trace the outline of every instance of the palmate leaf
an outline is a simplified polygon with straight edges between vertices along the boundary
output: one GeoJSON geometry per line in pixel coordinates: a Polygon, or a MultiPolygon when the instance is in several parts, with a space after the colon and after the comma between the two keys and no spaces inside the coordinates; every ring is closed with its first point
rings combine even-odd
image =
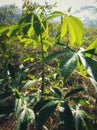
{"type": "Polygon", "coordinates": [[[17,118],[16,126],[15,130],[27,130],[28,122],[30,124],[34,122],[35,118],[35,115],[33,110],[29,108],[26,100],[23,100],[23,96],[20,100],[20,98],[16,99],[15,107],[15,111],[17,118]]]}
{"type": "Polygon", "coordinates": [[[78,130],[94,130],[94,129],[90,122],[89,121],[89,120],[86,113],[82,110],[80,109],[80,105],[79,104],[75,107],[77,108],[73,110],[73,112],[75,119],[75,129],[78,130]]]}
{"type": "Polygon", "coordinates": [[[25,107],[24,107],[19,116],[16,124],[16,129],[14,130],[27,130],[28,123],[33,123],[33,122],[35,119],[35,115],[33,110],[29,108],[25,107]]]}
{"type": "Polygon", "coordinates": [[[61,61],[60,66],[61,73],[63,76],[65,81],[69,76],[72,72],[73,72],[77,65],[78,58],[78,54],[77,53],[73,53],[69,55],[65,58],[65,59],[61,61]]]}
{"type": "Polygon", "coordinates": [[[31,122],[29,121],[33,122],[35,118],[35,115],[33,110],[29,108],[25,107],[27,108],[24,108],[20,115],[20,118],[21,122],[31,122]]]}

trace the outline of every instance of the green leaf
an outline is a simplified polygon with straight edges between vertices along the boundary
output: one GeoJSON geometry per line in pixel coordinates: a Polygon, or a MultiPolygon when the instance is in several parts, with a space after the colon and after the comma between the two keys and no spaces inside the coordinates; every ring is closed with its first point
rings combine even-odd
{"type": "Polygon", "coordinates": [[[86,69],[88,74],[89,74],[91,78],[95,79],[97,82],[97,61],[92,59],[92,58],[87,57],[83,56],[85,55],[79,54],[80,59],[83,65],[86,69]]]}
{"type": "Polygon", "coordinates": [[[53,113],[55,110],[57,106],[58,102],[59,101],[57,101],[51,100],[53,101],[49,101],[49,102],[44,104],[42,108],[41,108],[37,114],[36,120],[38,127],[38,128],[42,128],[42,127],[44,124],[49,118],[53,113]]]}
{"type": "Polygon", "coordinates": [[[37,102],[35,106],[34,105],[34,109],[35,113],[38,113],[42,107],[46,104],[50,102],[50,100],[40,100],[42,101],[37,102]]]}
{"type": "Polygon", "coordinates": [[[65,15],[64,14],[64,13],[60,11],[54,11],[54,12],[50,14],[51,15],[47,17],[47,20],[49,20],[57,17],[65,15]]]}
{"type": "Polygon", "coordinates": [[[28,34],[29,34],[29,32],[32,27],[31,28],[31,23],[29,23],[25,24],[25,26],[23,28],[23,32],[24,36],[28,34]]]}
{"type": "Polygon", "coordinates": [[[41,25],[41,23],[39,17],[35,14],[34,13],[33,25],[35,32],[37,35],[38,37],[40,33],[41,35],[41,28],[42,30],[41,25]]]}
{"type": "Polygon", "coordinates": [[[94,55],[97,55],[97,39],[95,39],[86,49],[85,53],[90,53],[86,55],[86,56],[90,57],[94,55]]]}
{"type": "Polygon", "coordinates": [[[26,25],[23,27],[23,31],[24,35],[27,35],[27,32],[29,36],[31,36],[30,32],[31,33],[33,29],[32,25],[33,27],[33,19],[34,15],[35,14],[31,13],[27,15],[19,21],[19,26],[26,25]]]}
{"type": "Polygon", "coordinates": [[[73,110],[73,111],[75,118],[75,126],[76,130],[94,130],[91,124],[89,123],[88,125],[88,118],[83,110],[80,109],[80,105],[79,104],[75,107],[77,108],[73,110]],[[89,128],[89,126],[90,126],[90,127],[89,128]]]}
{"type": "Polygon", "coordinates": [[[33,62],[34,60],[34,58],[30,56],[29,55],[26,59],[26,56],[23,60],[23,63],[29,61],[33,62]]]}
{"type": "Polygon", "coordinates": [[[67,49],[65,49],[61,51],[57,51],[51,54],[46,57],[45,58],[44,60],[45,62],[50,61],[53,59],[63,55],[63,54],[67,53],[67,49]]]}
{"type": "Polygon", "coordinates": [[[62,94],[60,90],[58,89],[60,88],[55,87],[50,89],[53,93],[54,93],[57,98],[61,98],[62,96],[62,94]]]}
{"type": "Polygon", "coordinates": [[[84,90],[83,88],[76,88],[78,89],[74,89],[69,92],[65,95],[65,98],[67,98],[74,95],[75,94],[76,94],[84,90]]]}
{"type": "MultiPolygon", "coordinates": [[[[76,38],[75,42],[77,42],[78,46],[81,46],[82,42],[82,38],[83,32],[82,22],[77,18],[73,16],[71,16],[70,19],[70,21],[72,25],[75,35],[76,38]]],[[[72,34],[71,33],[71,35],[72,35],[72,34]]]]}
{"type": "Polygon", "coordinates": [[[93,49],[96,49],[97,47],[97,37],[86,49],[86,51],[93,49]]]}
{"type": "Polygon", "coordinates": [[[77,104],[79,104],[83,106],[87,106],[87,107],[91,104],[89,102],[84,99],[83,100],[81,96],[81,98],[75,98],[77,97],[71,99],[77,104]]]}
{"type": "Polygon", "coordinates": [[[15,110],[16,116],[18,116],[22,108],[21,109],[22,105],[22,100],[20,99],[16,99],[15,102],[15,110]]]}
{"type": "Polygon", "coordinates": [[[95,49],[89,49],[91,50],[87,50],[83,52],[87,55],[85,56],[92,57],[92,55],[96,55],[97,56],[96,52],[95,54],[95,49]]]}
{"type": "Polygon", "coordinates": [[[77,66],[78,54],[77,53],[73,53],[73,54],[68,55],[65,59],[61,61],[60,66],[61,74],[63,75],[64,79],[65,80],[66,80],[76,67],[77,66]]]}
{"type": "Polygon", "coordinates": [[[63,21],[61,28],[61,38],[65,37],[64,36],[67,32],[67,21],[68,19],[67,14],[63,19],[62,23],[63,21]]]}
{"type": "Polygon", "coordinates": [[[8,30],[10,26],[8,25],[4,25],[0,24],[0,33],[2,33],[8,30]]]}
{"type": "Polygon", "coordinates": [[[27,32],[28,33],[28,37],[30,37],[31,38],[33,34],[34,30],[33,32],[33,27],[31,26],[27,32]]]}
{"type": "Polygon", "coordinates": [[[20,108],[22,108],[19,112],[19,113],[16,125],[16,129],[14,130],[27,130],[28,122],[30,124],[34,122],[35,118],[35,115],[33,110],[29,108],[28,108],[26,104],[22,104],[22,107],[20,108]]]}
{"type": "Polygon", "coordinates": [[[30,25],[31,27],[31,24],[30,23],[27,23],[19,25],[14,25],[10,26],[9,31],[7,35],[7,36],[11,37],[14,36],[22,30],[23,30],[23,33],[26,34],[29,28],[30,25]],[[27,28],[28,28],[28,29],[27,30],[27,28]]]}
{"type": "Polygon", "coordinates": [[[35,115],[33,110],[29,108],[25,107],[22,112],[21,111],[20,118],[21,122],[31,122],[29,121],[33,122],[35,119],[35,115]]]}
{"type": "Polygon", "coordinates": [[[68,27],[68,31],[70,35],[70,39],[69,37],[70,41],[70,46],[73,47],[75,42],[76,42],[76,37],[74,29],[72,23],[72,19],[71,21],[68,17],[67,21],[68,27]]]}
{"type": "Polygon", "coordinates": [[[23,118],[27,116],[25,111],[26,110],[22,111],[18,119],[17,118],[16,126],[15,130],[27,130],[28,122],[26,121],[22,121],[21,118],[23,118]],[[21,117],[20,118],[20,116],[21,116],[21,117]]]}
{"type": "Polygon", "coordinates": [[[14,35],[15,35],[18,29],[18,25],[12,25],[10,28],[8,34],[6,35],[10,37],[14,35]]]}
{"type": "Polygon", "coordinates": [[[66,103],[62,103],[61,105],[64,109],[64,111],[60,113],[61,121],[64,121],[64,126],[66,130],[72,130],[73,126],[73,117],[72,112],[68,104],[66,103]]]}
{"type": "Polygon", "coordinates": [[[78,70],[80,74],[81,75],[86,78],[87,77],[87,73],[85,68],[82,64],[79,58],[79,61],[77,65],[78,70]]]}
{"type": "Polygon", "coordinates": [[[41,30],[42,34],[44,31],[47,36],[48,32],[48,25],[46,19],[43,19],[41,23],[41,30]]]}
{"type": "Polygon", "coordinates": [[[35,14],[31,13],[27,15],[21,19],[20,18],[19,25],[25,23],[31,23],[33,19],[33,15],[35,14]]]}

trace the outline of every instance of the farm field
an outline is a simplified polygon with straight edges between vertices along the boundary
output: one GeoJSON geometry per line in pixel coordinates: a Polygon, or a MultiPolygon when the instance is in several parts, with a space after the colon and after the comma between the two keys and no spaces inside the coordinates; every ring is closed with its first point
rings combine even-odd
{"type": "Polygon", "coordinates": [[[54,5],[48,5],[46,2],[45,5],[39,5],[38,3],[34,3],[30,4],[24,0],[23,9],[21,15],[17,15],[14,11],[18,9],[14,5],[6,6],[0,9],[0,13],[1,17],[0,22],[0,130],[97,130],[97,28],[84,26],[83,22],[77,17],[73,15],[70,15],[71,9],[70,7],[66,13],[59,11],[53,11],[54,5]],[[5,11],[7,13],[2,13],[5,11]]]}

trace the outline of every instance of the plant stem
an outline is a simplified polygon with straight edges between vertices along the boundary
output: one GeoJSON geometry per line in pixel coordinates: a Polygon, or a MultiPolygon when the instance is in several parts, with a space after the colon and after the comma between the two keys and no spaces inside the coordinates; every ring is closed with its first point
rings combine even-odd
{"type": "Polygon", "coordinates": [[[42,35],[40,35],[41,41],[41,63],[42,75],[41,74],[42,78],[42,82],[41,87],[42,95],[44,92],[44,82],[45,78],[44,71],[44,53],[43,46],[42,35]]]}

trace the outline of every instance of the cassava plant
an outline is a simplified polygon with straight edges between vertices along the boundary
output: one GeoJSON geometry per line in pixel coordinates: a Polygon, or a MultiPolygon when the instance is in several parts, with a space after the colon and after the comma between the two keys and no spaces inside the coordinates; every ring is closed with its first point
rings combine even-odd
{"type": "MultiPolygon", "coordinates": [[[[46,66],[49,66],[50,73],[53,73],[52,70],[58,74],[61,80],[62,86],[60,87],[65,87],[63,85],[72,73],[77,73],[86,77],[90,79],[95,88],[97,93],[97,62],[94,58],[94,56],[97,56],[97,39],[86,48],[83,47],[83,29],[82,22],[78,18],[59,11],[56,11],[46,16],[39,14],[41,13],[32,12],[23,17],[18,24],[9,26],[5,26],[1,25],[0,34],[1,34],[7,31],[7,36],[10,38],[17,37],[21,42],[25,42],[26,47],[30,44],[32,44],[34,49],[40,50],[39,51],[38,57],[35,58],[39,60],[40,71],[41,76],[36,79],[29,81],[24,85],[24,83],[21,90],[15,87],[16,99],[16,104],[15,108],[18,119],[17,123],[16,130],[26,130],[28,125],[36,122],[38,130],[42,130],[46,122],[51,116],[53,114],[58,112],[59,114],[60,122],[64,125],[64,129],[69,130],[75,129],[76,130],[92,130],[93,128],[88,120],[89,116],[85,111],[81,110],[81,104],[80,100],[76,103],[71,97],[76,94],[83,90],[83,88],[77,88],[72,90],[68,92],[65,92],[59,88],[59,82],[57,87],[50,83],[51,82],[49,77],[46,73],[46,66]],[[50,21],[57,17],[61,17],[61,20],[59,20],[59,29],[52,37],[49,30],[50,21]],[[36,91],[28,95],[26,93],[28,88],[32,86],[36,87],[38,81],[41,85],[40,89],[39,86],[36,91]],[[52,63],[54,59],[57,59],[57,67],[52,67],[48,62],[52,63]],[[57,51],[53,52],[54,53],[49,54],[50,49],[55,48],[53,47],[58,47],[57,51]],[[25,91],[25,94],[22,92],[25,91]]],[[[57,78],[54,78],[53,82],[57,80],[57,78]]]]}

